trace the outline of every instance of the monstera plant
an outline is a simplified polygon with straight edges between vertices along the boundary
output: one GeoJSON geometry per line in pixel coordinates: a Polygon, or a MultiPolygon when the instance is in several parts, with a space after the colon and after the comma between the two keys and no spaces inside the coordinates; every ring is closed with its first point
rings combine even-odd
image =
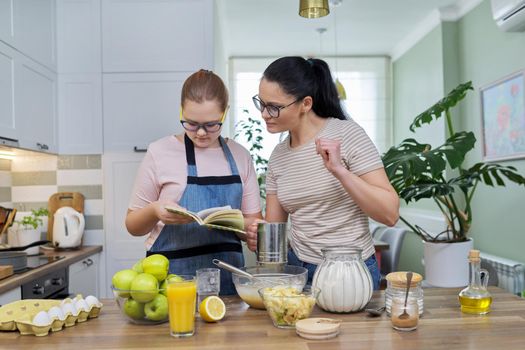
{"type": "Polygon", "coordinates": [[[404,139],[399,145],[392,147],[384,154],[382,158],[388,178],[401,198],[408,202],[416,202],[425,198],[433,200],[446,219],[447,227],[443,232],[431,234],[421,227],[411,224],[404,217],[400,218],[408,227],[425,241],[454,242],[462,242],[468,239],[467,235],[474,217],[471,204],[478,185],[483,184],[491,186],[505,186],[505,179],[525,187],[525,178],[517,172],[515,167],[489,163],[479,162],[468,168],[464,168],[463,164],[467,153],[473,149],[476,141],[474,133],[470,131],[455,131],[450,110],[460,102],[473,87],[471,81],[459,85],[445,97],[416,117],[410,127],[412,131],[441,117],[445,117],[447,129],[449,136],[445,143],[437,147],[433,147],[429,144],[421,143],[413,138],[404,139]]]}

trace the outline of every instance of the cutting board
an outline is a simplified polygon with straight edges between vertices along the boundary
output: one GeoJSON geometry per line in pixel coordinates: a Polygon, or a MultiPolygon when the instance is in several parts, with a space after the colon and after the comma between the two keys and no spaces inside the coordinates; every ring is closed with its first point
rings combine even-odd
{"type": "Polygon", "coordinates": [[[13,266],[11,265],[0,265],[0,279],[3,279],[12,275],[13,275],[13,266]]]}
{"type": "Polygon", "coordinates": [[[53,234],[54,215],[57,210],[62,207],[67,206],[71,207],[77,211],[83,214],[84,212],[84,197],[81,193],[75,192],[59,192],[54,194],[49,198],[48,203],[48,208],[49,214],[48,223],[47,240],[53,241],[52,233],[53,234]]]}

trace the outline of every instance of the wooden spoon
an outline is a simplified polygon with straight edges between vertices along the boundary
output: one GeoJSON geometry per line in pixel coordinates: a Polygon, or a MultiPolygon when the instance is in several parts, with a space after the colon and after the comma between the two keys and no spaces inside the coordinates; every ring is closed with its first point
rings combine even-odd
{"type": "Polygon", "coordinates": [[[407,272],[406,277],[407,279],[406,292],[404,305],[404,309],[403,313],[399,316],[399,319],[405,319],[409,318],[409,315],[406,310],[407,306],[407,302],[409,291],[410,286],[413,273],[411,272],[407,272]]]}

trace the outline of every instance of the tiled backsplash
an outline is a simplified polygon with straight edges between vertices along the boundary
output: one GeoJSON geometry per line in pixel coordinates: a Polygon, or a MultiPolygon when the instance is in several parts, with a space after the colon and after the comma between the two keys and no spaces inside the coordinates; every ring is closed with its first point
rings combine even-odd
{"type": "Polygon", "coordinates": [[[21,212],[25,212],[42,207],[46,208],[49,197],[54,193],[68,191],[81,193],[85,196],[84,213],[86,222],[84,242],[89,244],[103,242],[103,220],[104,206],[102,194],[102,186],[103,180],[100,155],[62,155],[58,156],[33,153],[18,155],[12,160],[0,160],[0,205],[7,207],[15,207],[21,212]]]}

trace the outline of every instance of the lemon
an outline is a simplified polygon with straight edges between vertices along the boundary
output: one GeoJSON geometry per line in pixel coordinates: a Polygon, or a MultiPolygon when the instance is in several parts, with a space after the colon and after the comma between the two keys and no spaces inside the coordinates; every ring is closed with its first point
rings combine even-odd
{"type": "Polygon", "coordinates": [[[226,307],[223,301],[219,297],[215,296],[208,296],[200,303],[199,308],[199,313],[202,319],[208,322],[216,322],[224,318],[226,311],[226,307]]]}

